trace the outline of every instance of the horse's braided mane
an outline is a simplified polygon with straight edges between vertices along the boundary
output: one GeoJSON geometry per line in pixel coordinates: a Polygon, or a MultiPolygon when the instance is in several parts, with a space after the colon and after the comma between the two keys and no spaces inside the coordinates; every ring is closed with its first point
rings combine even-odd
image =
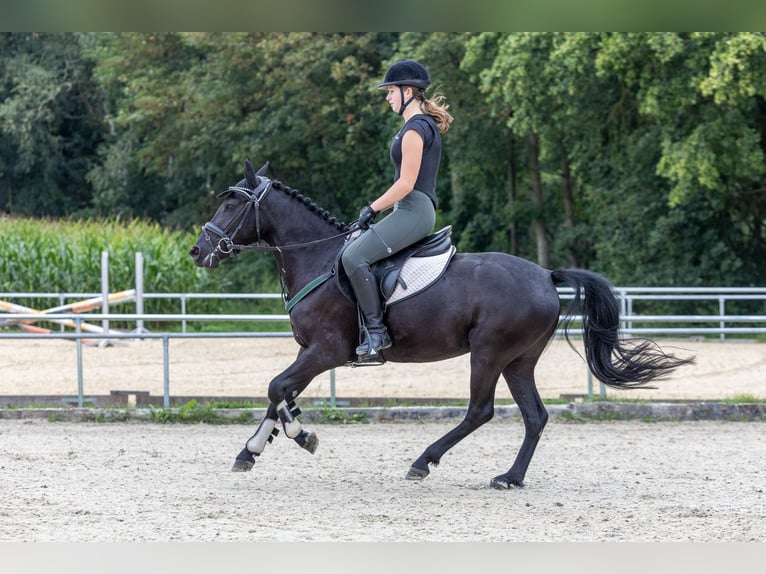
{"type": "Polygon", "coordinates": [[[331,215],[328,211],[317,204],[311,199],[305,196],[297,190],[290,187],[278,180],[272,180],[272,186],[276,187],[281,191],[291,197],[301,202],[311,211],[317,214],[334,226],[340,231],[346,231],[349,229],[347,224],[341,221],[337,218],[331,215]]]}

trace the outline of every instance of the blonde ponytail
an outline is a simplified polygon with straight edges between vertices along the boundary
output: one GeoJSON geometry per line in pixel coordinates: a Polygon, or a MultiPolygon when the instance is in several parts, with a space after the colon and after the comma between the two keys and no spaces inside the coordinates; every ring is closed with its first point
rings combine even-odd
{"type": "Polygon", "coordinates": [[[440,133],[445,134],[454,118],[447,110],[449,106],[446,102],[446,98],[441,94],[437,93],[429,99],[422,97],[421,107],[425,113],[432,116],[436,123],[440,133]]]}

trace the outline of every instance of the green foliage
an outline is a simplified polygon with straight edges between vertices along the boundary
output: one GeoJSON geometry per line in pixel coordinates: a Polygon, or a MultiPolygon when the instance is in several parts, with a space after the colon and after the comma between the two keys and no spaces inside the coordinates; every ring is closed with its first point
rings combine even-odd
{"type": "Polygon", "coordinates": [[[0,210],[25,215],[65,216],[89,208],[90,193],[82,180],[96,160],[95,152],[104,135],[101,112],[103,96],[92,75],[93,62],[82,54],[77,34],[8,33],[0,33],[0,210]]]}
{"type": "Polygon", "coordinates": [[[366,412],[350,412],[346,410],[328,406],[320,408],[319,415],[311,418],[316,422],[322,424],[335,424],[339,425],[356,424],[365,424],[369,422],[369,418],[366,412]]]}
{"type": "Polygon", "coordinates": [[[118,219],[69,221],[61,220],[14,218],[3,217],[0,227],[0,290],[27,292],[101,292],[101,252],[109,252],[110,288],[115,291],[132,288],[135,284],[135,252],[142,252],[144,259],[145,291],[158,293],[196,291],[207,278],[203,271],[194,267],[188,255],[188,247],[196,238],[188,234],[170,231],[156,223],[135,220],[124,222],[118,219]]]}
{"type": "MultiPolygon", "coordinates": [[[[217,192],[240,179],[244,158],[272,164],[272,176],[297,188],[341,219],[349,220],[390,183],[389,139],[401,123],[375,87],[389,64],[402,56],[420,59],[430,68],[434,91],[445,95],[455,119],[444,139],[444,153],[438,183],[438,226],[452,224],[454,240],[462,251],[506,251],[552,267],[585,266],[607,275],[614,283],[640,285],[757,285],[766,282],[762,262],[766,257],[766,35],[748,32],[664,33],[268,33],[2,33],[0,47],[0,211],[19,216],[81,218],[95,217],[129,226],[133,220],[151,221],[189,237],[214,210],[217,192]]],[[[270,256],[246,256],[189,280],[201,290],[276,291],[279,287],[270,256]]],[[[177,290],[171,270],[180,268],[153,254],[156,290],[177,290]]],[[[37,285],[64,285],[69,279],[64,264],[31,281],[37,285]]],[[[79,257],[65,249],[47,249],[45,262],[79,257]]],[[[187,240],[170,257],[184,258],[187,240]]]]}
{"type": "Polygon", "coordinates": [[[109,94],[110,119],[116,131],[101,151],[104,162],[89,173],[100,209],[132,214],[159,213],[168,224],[184,226],[197,221],[216,204],[214,193],[237,181],[241,174],[243,160],[249,156],[255,163],[271,160],[274,176],[301,190],[340,217],[351,218],[361,204],[370,199],[387,181],[386,139],[381,137],[380,122],[386,101],[372,90],[381,66],[381,56],[390,50],[390,40],[386,34],[232,33],[101,34],[92,41],[89,52],[99,63],[94,73],[109,94]]]}
{"type": "MultiPolygon", "coordinates": [[[[227,417],[220,411],[228,409],[247,409],[264,407],[247,403],[230,403],[212,402],[200,404],[195,400],[191,400],[179,408],[159,408],[149,405],[150,421],[162,424],[181,423],[192,424],[196,423],[219,424],[247,424],[252,422],[251,413],[243,412],[237,417],[227,417]]],[[[362,412],[355,413],[342,409],[327,406],[311,412],[311,420],[319,424],[334,424],[338,425],[363,424],[370,422],[367,414],[362,412]]]]}
{"type": "Polygon", "coordinates": [[[221,415],[215,407],[208,403],[200,405],[196,400],[191,400],[181,407],[177,409],[156,408],[150,405],[150,415],[151,421],[162,424],[178,423],[195,424],[199,423],[214,424],[228,424],[233,421],[221,415]]]}
{"type": "Polygon", "coordinates": [[[766,399],[756,397],[756,396],[748,394],[744,394],[740,395],[736,395],[730,398],[726,398],[721,401],[725,403],[742,404],[747,404],[754,403],[759,404],[766,403],[766,399]]]}
{"type": "Polygon", "coordinates": [[[214,401],[209,403],[211,408],[220,409],[245,409],[266,408],[268,405],[264,403],[257,403],[246,401],[214,401]]]}
{"type": "Polygon", "coordinates": [[[94,422],[103,423],[128,422],[131,418],[130,412],[126,409],[103,409],[94,416],[94,422]]]}

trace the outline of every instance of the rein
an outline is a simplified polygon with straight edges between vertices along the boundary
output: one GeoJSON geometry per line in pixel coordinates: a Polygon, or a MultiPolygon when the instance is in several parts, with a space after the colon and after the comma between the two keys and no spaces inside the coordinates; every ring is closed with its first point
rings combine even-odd
{"type": "Polygon", "coordinates": [[[246,245],[237,244],[233,244],[233,248],[237,250],[249,249],[253,249],[269,251],[280,251],[308,247],[317,244],[342,237],[347,235],[354,230],[350,229],[350,230],[328,237],[302,243],[282,245],[283,246],[273,246],[263,242],[246,245]]]}

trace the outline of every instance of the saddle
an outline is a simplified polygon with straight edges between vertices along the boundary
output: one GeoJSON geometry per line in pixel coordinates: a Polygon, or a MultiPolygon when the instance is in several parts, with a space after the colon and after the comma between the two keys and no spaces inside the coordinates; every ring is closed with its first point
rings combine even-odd
{"type": "MultiPolygon", "coordinates": [[[[448,226],[420,240],[389,257],[374,263],[371,268],[380,290],[382,303],[384,308],[408,298],[424,290],[431,285],[444,273],[456,250],[451,241],[452,226],[448,226]]],[[[341,264],[335,264],[340,272],[335,275],[340,290],[349,301],[354,301],[354,295],[341,264]]]]}

